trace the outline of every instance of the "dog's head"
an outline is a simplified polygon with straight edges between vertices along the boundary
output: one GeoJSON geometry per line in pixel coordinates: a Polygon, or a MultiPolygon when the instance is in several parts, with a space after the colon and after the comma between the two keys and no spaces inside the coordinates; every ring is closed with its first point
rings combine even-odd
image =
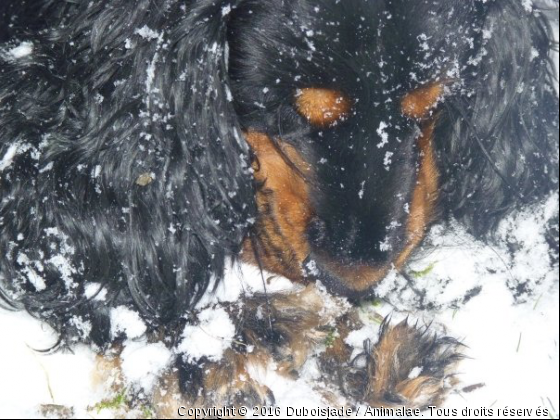
{"type": "Polygon", "coordinates": [[[551,30],[537,10],[528,10],[520,1],[436,0],[344,0],[340,1],[252,0],[204,0],[181,2],[169,0],[106,0],[95,2],[40,2],[44,7],[19,38],[33,41],[33,57],[16,59],[8,54],[0,55],[0,152],[3,159],[1,184],[2,276],[21,280],[22,304],[32,311],[67,320],[74,312],[97,313],[84,296],[87,282],[106,284],[116,300],[133,304],[158,324],[181,316],[203,296],[213,278],[221,278],[227,256],[239,256],[296,280],[319,279],[333,291],[349,296],[366,295],[391,267],[400,268],[422,239],[429,224],[440,217],[458,217],[475,235],[487,234],[504,214],[557,188],[558,109],[549,57],[551,30]],[[52,258],[64,244],[73,272],[67,282],[52,258]],[[46,290],[36,289],[27,277],[40,260],[46,290]],[[53,239],[53,227],[62,234],[53,239]],[[79,284],[69,289],[72,278],[79,284]]]}
{"type": "Polygon", "coordinates": [[[499,217],[524,200],[532,200],[554,187],[557,137],[554,96],[548,70],[549,43],[545,22],[516,2],[439,1],[375,1],[353,0],[336,2],[241,1],[229,27],[231,87],[237,115],[254,154],[253,166],[258,183],[257,200],[259,216],[252,239],[246,243],[246,254],[257,257],[265,267],[294,279],[319,278],[332,290],[350,296],[366,294],[392,268],[400,268],[421,241],[429,224],[443,215],[460,217],[475,234],[483,234],[494,226],[499,217]]]}

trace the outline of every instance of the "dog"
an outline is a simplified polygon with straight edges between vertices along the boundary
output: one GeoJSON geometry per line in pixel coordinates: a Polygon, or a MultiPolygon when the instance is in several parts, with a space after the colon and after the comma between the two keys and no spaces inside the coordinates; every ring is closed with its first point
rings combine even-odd
{"type": "Polygon", "coordinates": [[[343,337],[360,325],[355,313],[326,314],[328,296],[341,296],[352,302],[375,295],[375,286],[392,270],[402,270],[432,223],[456,218],[477,238],[487,240],[503,217],[558,190],[558,104],[551,61],[552,29],[537,7],[520,1],[432,0],[97,0],[4,0],[0,8],[0,294],[6,307],[26,311],[52,325],[59,334],[61,347],[87,342],[103,354],[114,354],[127,335],[113,333],[110,309],[123,306],[138,312],[148,327],[146,334],[174,346],[182,329],[196,321],[196,305],[218,285],[228,260],[241,260],[303,285],[297,294],[258,294],[226,309],[236,324],[236,344],[219,360],[179,361],[161,384],[176,388],[181,401],[158,401],[159,407],[187,401],[192,406],[273,402],[272,392],[254,380],[238,380],[254,366],[276,361],[282,373],[294,376],[333,322],[341,335],[321,357],[322,372],[347,398],[377,406],[424,407],[444,399],[461,346],[452,338],[436,337],[415,325],[384,323],[376,346],[364,346],[363,364],[354,363],[343,337]],[[425,367],[418,378],[410,376],[412,368],[425,367]],[[313,284],[325,285],[327,295],[313,284]]]}

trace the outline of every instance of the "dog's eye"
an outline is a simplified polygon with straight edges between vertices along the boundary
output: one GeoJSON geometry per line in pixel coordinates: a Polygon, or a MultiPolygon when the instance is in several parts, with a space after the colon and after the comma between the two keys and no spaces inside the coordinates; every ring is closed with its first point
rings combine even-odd
{"type": "Polygon", "coordinates": [[[404,116],[415,119],[423,119],[429,117],[432,110],[436,107],[443,96],[444,92],[443,84],[435,83],[427,86],[424,86],[414,90],[405,95],[401,102],[401,109],[404,116]]]}
{"type": "Polygon", "coordinates": [[[347,118],[351,109],[351,102],[341,91],[318,88],[305,88],[297,91],[295,97],[295,103],[297,111],[313,125],[320,127],[328,127],[333,126],[347,118]]]}

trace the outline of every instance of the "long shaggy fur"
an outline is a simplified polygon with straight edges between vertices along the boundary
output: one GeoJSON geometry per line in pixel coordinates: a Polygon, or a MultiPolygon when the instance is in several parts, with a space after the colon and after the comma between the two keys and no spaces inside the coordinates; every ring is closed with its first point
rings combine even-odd
{"type": "Polygon", "coordinates": [[[51,29],[33,34],[33,57],[22,62],[3,58],[0,82],[2,157],[15,147],[19,148],[12,164],[2,172],[1,242],[2,277],[20,290],[5,291],[8,302],[47,320],[67,336],[75,336],[69,321],[76,315],[93,325],[88,338],[100,344],[108,342],[107,306],[96,307],[83,296],[88,282],[108,289],[111,303],[133,305],[150,321],[161,325],[177,320],[205,294],[211,278],[222,276],[225,256],[237,253],[254,211],[252,182],[248,167],[248,148],[242,139],[233,106],[227,99],[226,19],[215,19],[223,6],[218,2],[204,1],[191,4],[186,14],[184,2],[120,1],[87,2],[44,2],[43,10],[61,24],[51,29]],[[63,253],[72,285],[65,283],[58,264],[47,261],[63,253]],[[45,288],[39,291],[27,281],[33,271],[44,280],[45,288]],[[142,28],[157,28],[160,38],[156,41],[135,32],[142,28]],[[149,189],[136,184],[143,173],[154,177],[149,189]],[[135,46],[128,50],[127,40],[135,46]]]}

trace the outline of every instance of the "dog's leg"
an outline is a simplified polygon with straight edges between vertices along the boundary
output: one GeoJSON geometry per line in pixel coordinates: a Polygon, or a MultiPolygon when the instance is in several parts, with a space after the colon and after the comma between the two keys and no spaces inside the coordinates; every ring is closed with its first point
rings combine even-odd
{"type": "Polygon", "coordinates": [[[454,370],[456,364],[462,357],[458,352],[460,345],[456,340],[446,337],[438,337],[431,334],[427,327],[420,328],[405,321],[392,327],[387,321],[382,325],[377,344],[373,345],[369,340],[364,343],[364,352],[350,361],[351,349],[344,341],[349,330],[356,329],[357,316],[348,316],[340,320],[339,330],[340,335],[335,342],[321,357],[321,366],[326,377],[336,382],[344,394],[353,401],[365,403],[373,407],[391,407],[424,408],[430,405],[436,405],[442,401],[455,381],[454,370]]]}
{"type": "Polygon", "coordinates": [[[124,381],[122,371],[122,361],[120,355],[122,351],[122,346],[114,346],[102,354],[97,355],[96,360],[96,364],[92,379],[92,385],[96,388],[102,387],[107,390],[113,392],[120,392],[124,385],[124,381]]]}
{"type": "Polygon", "coordinates": [[[312,285],[298,292],[285,294],[257,295],[244,300],[241,305],[232,305],[226,309],[237,325],[237,335],[232,347],[224,353],[221,362],[211,362],[202,360],[197,363],[180,363],[162,379],[159,389],[154,394],[154,406],[159,417],[171,418],[178,417],[178,407],[203,408],[245,405],[249,407],[274,404],[274,395],[268,387],[259,381],[270,368],[277,374],[292,378],[297,377],[297,373],[306,361],[313,350],[327,338],[330,330],[329,325],[334,325],[336,314],[332,306],[326,305],[325,297],[312,285]]]}
{"type": "Polygon", "coordinates": [[[245,406],[270,405],[274,403],[274,398],[270,389],[265,385],[252,378],[250,373],[251,369],[265,369],[269,361],[256,354],[250,355],[238,353],[233,350],[227,350],[219,363],[201,362],[197,365],[182,365],[168,372],[161,378],[160,383],[152,396],[152,405],[158,418],[178,418],[180,409],[209,409],[213,407],[245,406]]]}
{"type": "MultiPolygon", "coordinates": [[[[253,296],[225,308],[236,325],[237,334],[229,349],[225,351],[220,361],[199,360],[195,362],[186,362],[180,357],[175,367],[163,375],[152,396],[152,406],[158,418],[177,418],[179,407],[199,408],[270,405],[274,404],[274,395],[262,380],[269,369],[288,378],[295,378],[305,362],[326,344],[327,349],[319,356],[319,364],[327,382],[337,384],[344,397],[353,402],[386,407],[404,406],[412,408],[436,404],[443,399],[453,383],[453,369],[460,356],[457,351],[460,346],[455,340],[435,337],[425,328],[409,325],[406,321],[393,327],[387,322],[383,324],[375,345],[365,341],[362,354],[352,359],[353,350],[345,341],[349,334],[363,326],[356,310],[335,304],[312,285],[296,293],[253,296]],[[335,325],[338,334],[335,339],[332,333],[335,325]]],[[[112,372],[111,377],[120,383],[116,359],[109,358],[106,370],[112,372]]],[[[340,399],[327,389],[320,391],[333,406],[340,406],[340,399]]]]}

